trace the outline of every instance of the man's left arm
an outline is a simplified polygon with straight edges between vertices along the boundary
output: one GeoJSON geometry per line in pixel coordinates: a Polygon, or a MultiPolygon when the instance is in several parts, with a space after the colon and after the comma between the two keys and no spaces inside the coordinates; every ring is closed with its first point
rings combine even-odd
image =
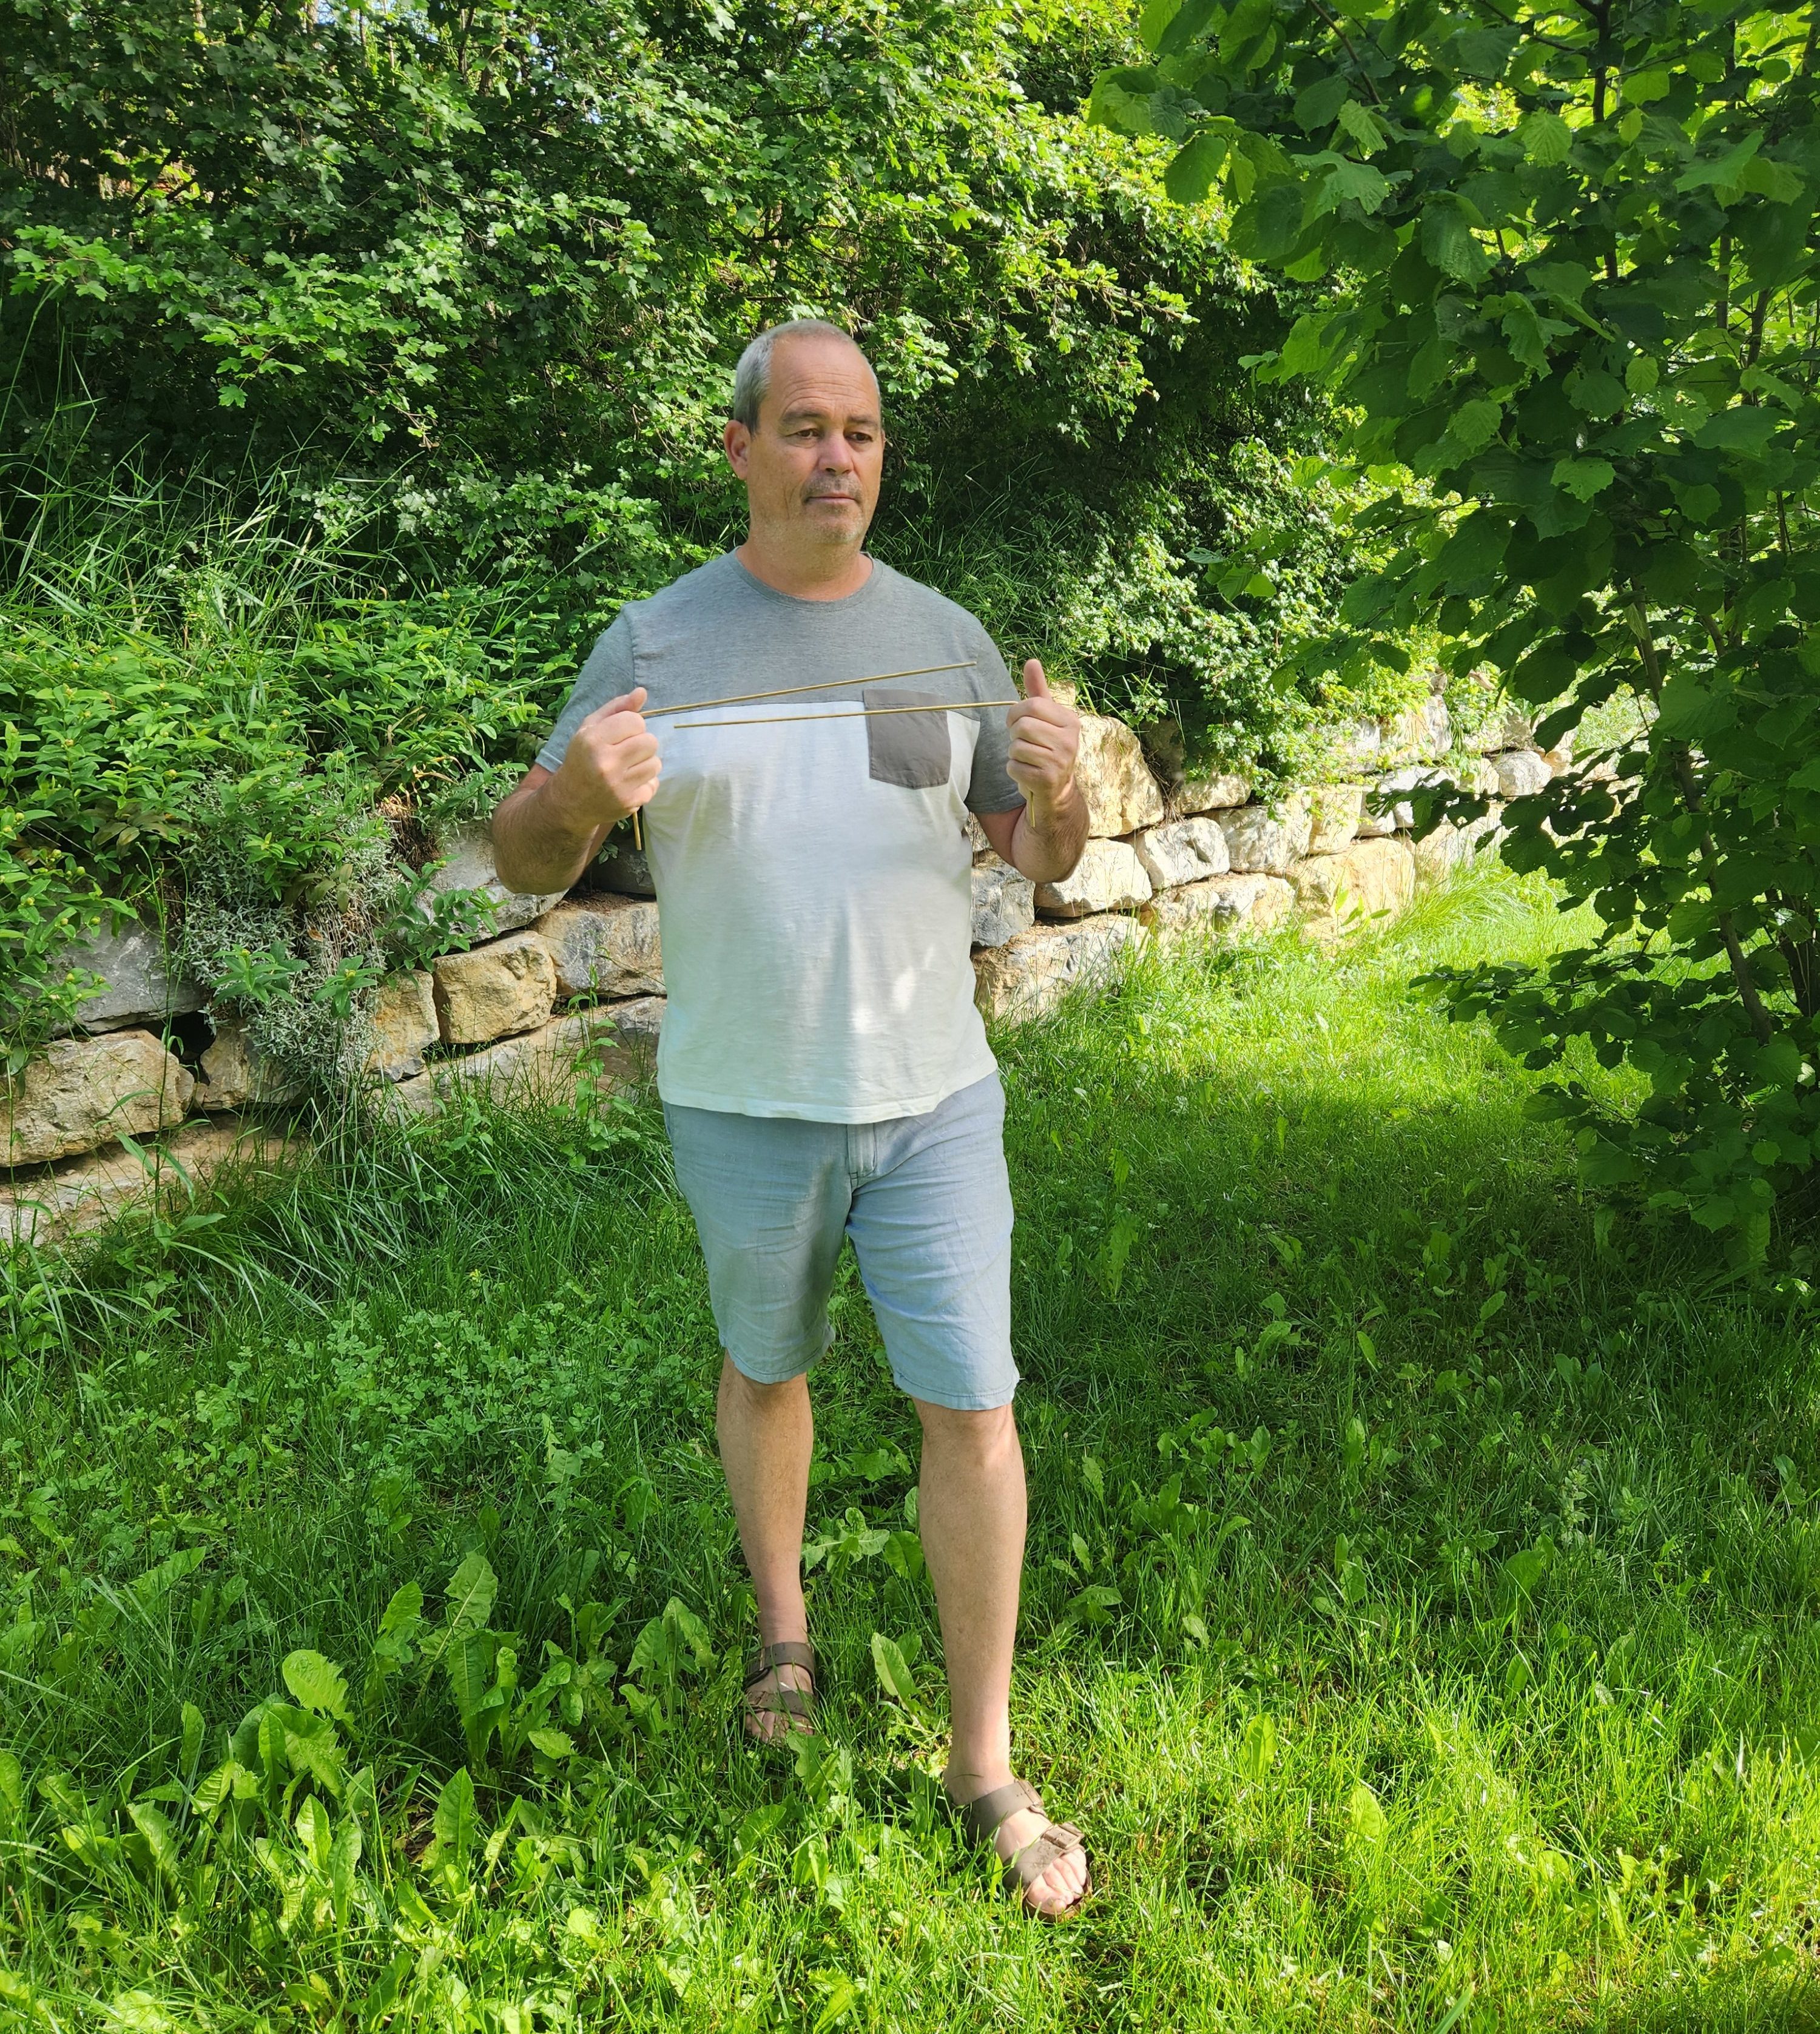
{"type": "Polygon", "coordinates": [[[1080,736],[1079,717],[1073,709],[1049,693],[1040,662],[1031,659],[1024,666],[1025,700],[1006,715],[1011,744],[1005,765],[1008,774],[1024,794],[1025,805],[1008,811],[977,815],[994,850],[1026,877],[1037,883],[1060,881],[1071,873],[1080,859],[1087,839],[1088,816],[1086,802],[1073,779],[1080,736]]]}

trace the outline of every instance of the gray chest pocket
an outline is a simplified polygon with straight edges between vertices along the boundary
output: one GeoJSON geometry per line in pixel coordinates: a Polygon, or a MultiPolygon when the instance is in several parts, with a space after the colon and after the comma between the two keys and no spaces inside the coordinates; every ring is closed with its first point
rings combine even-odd
{"type": "MultiPolygon", "coordinates": [[[[951,769],[951,737],[946,712],[887,713],[867,720],[869,773],[872,780],[913,789],[931,788],[948,782],[951,769]]],[[[940,704],[942,694],[891,688],[865,688],[861,696],[865,708],[940,704]]]]}

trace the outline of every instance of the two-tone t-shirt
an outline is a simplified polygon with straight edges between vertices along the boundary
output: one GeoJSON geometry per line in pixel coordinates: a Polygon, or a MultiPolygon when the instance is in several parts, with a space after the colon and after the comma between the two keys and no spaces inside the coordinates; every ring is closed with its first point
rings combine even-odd
{"type": "Polygon", "coordinates": [[[729,552],[621,612],[589,656],[538,761],[554,771],[580,722],[609,700],[642,685],[662,758],[660,783],[642,819],[657,895],[668,1004],[658,1053],[659,1093],[674,1104],[756,1115],[857,1123],[923,1113],[994,1068],[973,995],[970,863],[965,813],[1013,810],[1023,797],[1007,773],[1005,709],[972,704],[1013,694],[1007,668],[978,621],[951,601],[876,561],[858,591],[838,600],[801,599],[768,587],[729,552]],[[786,689],[789,696],[690,711],[695,702],[786,689]],[[857,709],[951,703],[948,711],[861,715],[857,709]]]}

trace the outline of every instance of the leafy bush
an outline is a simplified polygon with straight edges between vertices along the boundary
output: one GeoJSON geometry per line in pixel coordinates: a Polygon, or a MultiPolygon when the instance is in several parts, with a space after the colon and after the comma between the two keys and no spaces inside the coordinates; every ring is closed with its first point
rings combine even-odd
{"type": "Polygon", "coordinates": [[[1553,9],[1373,0],[1339,21],[1317,0],[1156,0],[1143,16],[1154,63],[1102,73],[1094,96],[1100,118],[1180,144],[1165,180],[1184,201],[1225,191],[1235,252],[1326,290],[1263,365],[1261,379],[1311,378],[1345,409],[1349,457],[1396,489],[1357,520],[1393,553],[1348,591],[1336,629],[1291,660],[1299,671],[1357,672],[1424,623],[1447,635],[1457,674],[1486,664],[1544,716],[1538,738],[1552,745],[1620,693],[1641,703],[1640,732],[1506,812],[1507,858],[1597,905],[1603,935],[1537,971],[1486,966],[1449,977],[1462,1011],[1483,1013],[1531,1066],[1558,1065],[1575,1040],[1647,1075],[1653,1094],[1637,1121],[1611,1113],[1582,1081],[1555,1084],[1537,1105],[1574,1125],[1586,1177],[1728,1233],[1741,1256],[1762,1255],[1776,1199],[1810,1174],[1820,1147],[1820,922],[1816,918],[1815,712],[1820,666],[1813,217],[1820,190],[1820,97],[1811,9],[1777,5],[1553,9]]]}

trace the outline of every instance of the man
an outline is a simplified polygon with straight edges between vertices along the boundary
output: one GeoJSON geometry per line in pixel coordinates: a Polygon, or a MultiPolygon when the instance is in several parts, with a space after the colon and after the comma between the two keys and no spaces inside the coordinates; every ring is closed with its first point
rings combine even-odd
{"type": "Polygon", "coordinates": [[[1001,857],[1038,882],[1068,874],[1085,846],[1087,814],[1073,779],[1079,722],[1026,662],[1024,701],[1005,711],[1009,675],[975,618],[865,553],[885,448],[878,382],[858,346],[833,325],[805,319],[762,333],[741,356],[724,448],[749,497],[746,541],[621,614],[595,647],[536,764],[494,815],[499,876],[520,892],[566,889],[627,814],[640,811],[658,896],[668,998],[657,1071],[678,1179],[697,1221],[724,1357],[717,1409],[720,1450],[756,1601],[762,1649],[747,1691],[747,1728],[761,1738],[812,1727],[813,1678],[800,1568],[813,1427],[805,1375],[832,1339],[825,1308],[844,1234],[851,1234],[896,1383],[913,1398],[923,1429],[918,1518],[947,1654],[953,1733],[945,1785],[975,1834],[990,1837],[1027,1905],[1052,1916],[1073,1906],[1090,1882],[1079,1833],[1051,1822],[1010,1768],[1009,1687],[1026,1518],[1009,1335],[1011,1203],[1002,1145],[1003,1093],[971,993],[970,809],[1001,857]],[[696,701],[773,696],[691,713],[696,701]]]}

